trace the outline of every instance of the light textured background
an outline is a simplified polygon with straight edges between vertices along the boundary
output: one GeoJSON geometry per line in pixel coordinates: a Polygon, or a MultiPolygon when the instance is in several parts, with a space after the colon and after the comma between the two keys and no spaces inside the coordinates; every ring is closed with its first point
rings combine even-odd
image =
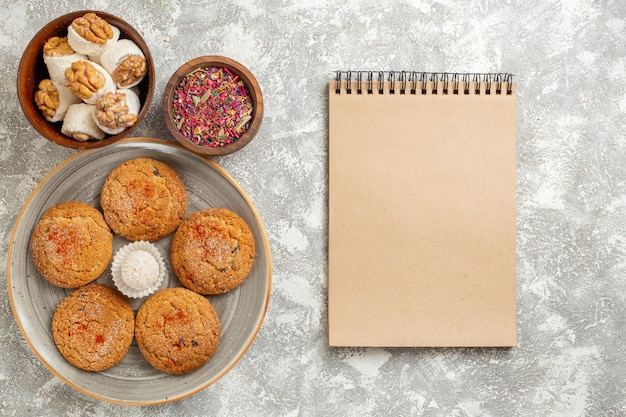
{"type": "Polygon", "coordinates": [[[270,305],[260,333],[246,355],[224,378],[196,395],[175,403],[151,407],[126,407],[100,402],[77,392],[53,376],[30,351],[13,318],[6,290],[5,263],[0,263],[0,416],[17,416],[407,416],[626,416],[625,314],[626,221],[626,4],[623,0],[439,1],[324,1],[266,0],[208,1],[158,0],[135,2],[1,0],[0,5],[0,228],[0,253],[6,258],[9,236],[21,206],[43,176],[75,151],[55,146],[39,136],[23,117],[15,94],[15,77],[19,58],[28,41],[45,22],[69,11],[94,8],[117,15],[135,26],[145,37],[156,63],[157,89],[150,113],[133,135],[168,138],[158,102],[169,75],[186,60],[202,55],[221,54],[237,60],[252,70],[264,91],[266,117],[256,140],[237,154],[216,159],[247,191],[265,223],[273,253],[274,279],[270,305]],[[326,336],[326,219],[327,164],[326,83],[337,69],[384,69],[438,71],[505,71],[515,73],[518,84],[518,299],[519,347],[508,349],[329,349],[326,336]]]}

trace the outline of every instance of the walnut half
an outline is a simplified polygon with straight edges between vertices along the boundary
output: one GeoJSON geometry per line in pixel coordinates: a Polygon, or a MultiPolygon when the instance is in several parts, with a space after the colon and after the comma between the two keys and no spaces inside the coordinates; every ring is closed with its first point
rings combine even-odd
{"type": "Polygon", "coordinates": [[[113,132],[118,132],[126,128],[134,125],[137,121],[137,114],[133,113],[126,101],[126,94],[118,92],[110,92],[99,98],[96,103],[95,114],[96,121],[99,126],[108,133],[113,132]]]}
{"type": "Polygon", "coordinates": [[[35,101],[39,109],[43,114],[45,116],[50,118],[54,116],[56,111],[60,105],[59,93],[55,85],[48,79],[44,79],[39,84],[38,89],[35,93],[35,101]]]}
{"type": "Polygon", "coordinates": [[[143,56],[135,55],[131,55],[119,64],[118,66],[111,75],[116,84],[121,87],[125,87],[134,85],[146,75],[147,69],[146,61],[143,56]]]}
{"type": "Polygon", "coordinates": [[[107,41],[113,38],[114,34],[112,29],[108,22],[94,13],[87,13],[81,17],[74,19],[71,25],[74,30],[82,37],[87,40],[94,43],[103,45],[107,43],[107,41]]]}
{"type": "Polygon", "coordinates": [[[48,39],[44,45],[43,49],[44,55],[49,56],[55,56],[70,55],[76,53],[69,44],[67,37],[59,37],[55,36],[48,39]]]}
{"type": "Polygon", "coordinates": [[[106,80],[104,74],[95,67],[91,62],[81,60],[72,63],[71,67],[65,70],[66,84],[72,93],[84,100],[90,99],[95,93],[105,86],[106,80]]]}

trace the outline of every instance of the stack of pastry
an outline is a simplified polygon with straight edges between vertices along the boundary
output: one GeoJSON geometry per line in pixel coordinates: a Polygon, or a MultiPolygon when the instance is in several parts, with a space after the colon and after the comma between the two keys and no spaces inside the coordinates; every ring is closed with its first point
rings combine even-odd
{"type": "Polygon", "coordinates": [[[145,56],[142,51],[131,39],[120,39],[120,30],[96,14],[91,12],[75,19],[67,29],[67,37],[53,37],[47,40],[43,49],[44,62],[47,68],[49,77],[40,82],[34,98],[37,106],[49,122],[62,122],[62,134],[79,141],[100,140],[107,135],[116,135],[136,123],[141,103],[135,88],[147,74],[147,64],[145,56]]]}

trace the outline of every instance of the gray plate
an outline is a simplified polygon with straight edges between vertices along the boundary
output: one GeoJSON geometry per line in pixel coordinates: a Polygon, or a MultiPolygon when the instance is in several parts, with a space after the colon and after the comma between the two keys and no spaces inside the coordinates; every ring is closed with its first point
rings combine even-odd
{"type": "MultiPolygon", "coordinates": [[[[66,160],[41,181],[25,203],[14,227],[8,252],[7,275],[8,291],[15,318],[28,344],[44,365],[63,381],[79,391],[96,398],[114,403],[144,405],[162,403],[177,400],[195,393],[213,383],[230,370],[248,349],[260,328],[268,305],[271,285],[271,256],[267,237],[260,218],[248,197],[225,170],[209,159],[198,156],[175,144],[154,139],[132,138],[99,149],[83,151],[66,160]],[[255,239],[257,252],[252,271],[240,287],[224,295],[208,297],[219,313],[222,329],[222,336],[217,353],[201,368],[188,374],[175,376],[155,370],[143,358],[135,342],[122,362],[103,372],[86,372],[72,366],[61,356],[53,342],[50,323],[57,303],[72,291],[51,285],[38,274],[32,261],[28,243],[35,224],[48,208],[63,201],[80,200],[99,208],[100,189],[107,175],[119,164],[137,157],[153,158],[168,164],[178,172],[187,188],[189,203],[187,214],[208,207],[226,207],[239,214],[249,224],[255,239]]],[[[168,275],[162,287],[180,286],[169,265],[170,236],[155,242],[168,266],[168,275]]],[[[113,286],[109,269],[97,281],[113,286]]],[[[117,235],[114,239],[114,252],[128,242],[117,235]]],[[[135,312],[145,299],[131,300],[135,312]]]]}

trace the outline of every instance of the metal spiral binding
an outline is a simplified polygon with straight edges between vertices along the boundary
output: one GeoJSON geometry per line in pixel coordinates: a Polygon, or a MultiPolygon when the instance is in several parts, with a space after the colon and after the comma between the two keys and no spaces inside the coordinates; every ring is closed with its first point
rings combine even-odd
{"type": "Polygon", "coordinates": [[[353,79],[356,79],[356,94],[374,94],[375,90],[379,94],[428,94],[430,89],[430,94],[480,95],[484,87],[484,95],[508,95],[512,94],[513,74],[507,73],[460,73],[438,72],[394,71],[336,71],[335,88],[336,94],[341,94],[343,82],[346,88],[345,93],[353,95],[353,79]],[[388,88],[385,92],[385,81],[388,81],[388,88]],[[469,91],[473,83],[474,91],[469,91]],[[365,82],[366,90],[362,88],[365,82]],[[505,85],[507,90],[502,91],[505,85]],[[375,85],[379,88],[374,90],[375,85]]]}

